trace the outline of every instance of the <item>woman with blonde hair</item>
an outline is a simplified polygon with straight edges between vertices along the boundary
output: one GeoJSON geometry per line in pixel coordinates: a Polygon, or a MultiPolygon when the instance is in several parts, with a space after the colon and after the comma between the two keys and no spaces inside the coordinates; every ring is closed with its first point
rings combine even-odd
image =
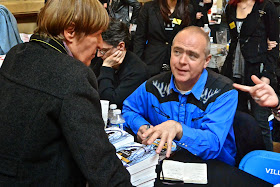
{"type": "Polygon", "coordinates": [[[98,0],[49,0],[38,15],[38,26],[31,38],[29,43],[19,44],[9,51],[0,70],[0,182],[0,186],[86,186],[86,181],[91,186],[131,186],[129,174],[116,156],[114,147],[109,142],[104,129],[104,123],[101,116],[100,102],[97,90],[97,82],[93,72],[88,67],[97,50],[103,48],[101,33],[108,28],[109,19],[106,11],[98,0]]]}

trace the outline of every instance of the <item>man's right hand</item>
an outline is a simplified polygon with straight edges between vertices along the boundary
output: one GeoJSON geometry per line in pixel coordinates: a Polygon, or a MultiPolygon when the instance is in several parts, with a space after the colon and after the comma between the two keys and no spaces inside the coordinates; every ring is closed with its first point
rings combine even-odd
{"type": "Polygon", "coordinates": [[[118,50],[116,51],[111,55],[104,60],[102,66],[104,66],[112,68],[117,69],[121,63],[122,63],[126,53],[125,52],[125,51],[118,50]]]}

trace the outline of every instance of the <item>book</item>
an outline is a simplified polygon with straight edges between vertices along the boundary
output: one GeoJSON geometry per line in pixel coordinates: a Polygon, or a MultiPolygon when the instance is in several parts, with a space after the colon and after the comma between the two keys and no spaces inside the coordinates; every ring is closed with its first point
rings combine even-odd
{"type": "Polygon", "coordinates": [[[207,184],[207,167],[206,163],[186,163],[170,160],[164,160],[162,166],[162,171],[160,175],[160,179],[165,180],[183,181],[185,183],[203,184],[207,184]]]}
{"type": "Polygon", "coordinates": [[[131,174],[131,183],[137,182],[138,181],[144,178],[142,177],[148,174],[155,174],[156,176],[156,166],[152,165],[154,166],[151,166],[147,168],[145,168],[145,169],[133,174],[131,174]]]}
{"type": "Polygon", "coordinates": [[[157,165],[158,163],[159,156],[154,150],[149,147],[145,145],[134,142],[132,142],[120,147],[116,150],[117,154],[117,155],[121,160],[123,164],[130,173],[131,174],[133,174],[145,169],[153,165],[157,165]]]}
{"type": "Polygon", "coordinates": [[[138,186],[143,184],[147,182],[147,181],[154,180],[157,178],[157,174],[155,173],[148,173],[147,171],[146,175],[143,176],[143,177],[136,181],[131,182],[133,186],[137,186],[138,187],[138,186]]]}
{"type": "Polygon", "coordinates": [[[154,185],[155,179],[154,179],[147,181],[144,183],[137,185],[137,187],[153,187],[154,185]]]}
{"type": "MultiPolygon", "coordinates": [[[[167,144],[166,142],[162,149],[159,155],[159,161],[161,161],[165,159],[166,157],[167,148],[167,144]]],[[[156,139],[151,145],[148,145],[150,149],[152,149],[156,150],[160,142],[160,139],[156,139]]],[[[173,141],[172,140],[172,145],[171,152],[175,152],[177,150],[177,146],[175,142],[173,141]]]]}
{"type": "Polygon", "coordinates": [[[126,145],[126,144],[134,142],[134,137],[132,135],[125,131],[117,127],[109,127],[111,128],[106,128],[105,131],[108,136],[108,138],[111,144],[113,144],[115,147],[117,149],[122,146],[126,145]]]}

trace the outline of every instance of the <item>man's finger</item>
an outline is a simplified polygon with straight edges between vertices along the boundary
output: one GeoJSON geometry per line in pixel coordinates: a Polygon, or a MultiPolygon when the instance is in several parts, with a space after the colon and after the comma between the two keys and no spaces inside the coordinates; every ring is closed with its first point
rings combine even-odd
{"type": "Polygon", "coordinates": [[[159,154],[165,145],[168,134],[166,133],[162,135],[160,141],[160,142],[157,149],[156,150],[157,153],[159,154]]]}
{"type": "Polygon", "coordinates": [[[252,74],[251,79],[255,84],[259,84],[264,82],[257,77],[258,76],[253,75],[252,74]]]}
{"type": "Polygon", "coordinates": [[[249,92],[251,88],[250,86],[241,85],[241,84],[234,83],[233,85],[235,88],[245,92],[249,92]]]}
{"type": "Polygon", "coordinates": [[[166,157],[169,158],[171,154],[172,146],[172,142],[173,140],[169,138],[167,142],[167,148],[166,157]]]}

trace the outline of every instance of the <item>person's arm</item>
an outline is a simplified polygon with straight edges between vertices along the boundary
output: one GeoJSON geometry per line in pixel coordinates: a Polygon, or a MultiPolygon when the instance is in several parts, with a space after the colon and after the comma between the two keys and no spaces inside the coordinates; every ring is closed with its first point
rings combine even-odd
{"type": "Polygon", "coordinates": [[[133,52],[138,56],[141,58],[144,52],[145,47],[147,39],[149,38],[147,37],[148,31],[148,21],[149,21],[148,17],[149,15],[148,10],[149,6],[147,6],[149,2],[146,4],[144,4],[144,5],[140,11],[137,21],[137,25],[136,32],[134,38],[133,52]]]}
{"type": "MultiPolygon", "coordinates": [[[[267,51],[266,59],[266,63],[264,63],[264,69],[262,73],[262,76],[267,78],[271,81],[275,75],[275,71],[277,64],[277,63],[279,56],[279,44],[278,46],[279,40],[279,20],[277,11],[275,7],[272,2],[267,2],[267,5],[265,9],[266,14],[263,16],[266,29],[267,35],[268,40],[277,42],[277,46],[267,51]]],[[[270,82],[265,82],[268,83],[270,82]]]]}
{"type": "Polygon", "coordinates": [[[270,107],[272,108],[277,107],[277,106],[279,102],[278,98],[275,92],[272,87],[261,80],[256,76],[254,75],[251,76],[252,81],[257,85],[253,86],[250,86],[242,85],[235,83],[233,85],[235,88],[240,90],[246,92],[250,93],[251,96],[260,106],[265,107],[270,107]]]}
{"type": "Polygon", "coordinates": [[[250,93],[251,96],[255,101],[257,103],[261,106],[264,107],[268,107],[272,108],[272,111],[274,115],[277,120],[280,120],[280,116],[278,113],[279,108],[280,110],[279,98],[276,94],[272,87],[264,82],[254,75],[251,76],[252,81],[257,85],[253,86],[250,86],[242,85],[234,83],[233,85],[235,88],[240,90],[246,92],[250,93]]]}
{"type": "MultiPolygon", "coordinates": [[[[100,70],[100,74],[98,78],[98,90],[101,99],[109,100],[112,103],[118,104],[118,108],[121,108],[122,106],[123,101],[141,84],[146,80],[148,79],[148,74],[147,69],[143,66],[133,66],[130,64],[125,64],[123,64],[128,66],[126,67],[122,67],[121,72],[119,75],[118,85],[115,85],[116,81],[114,75],[115,77],[115,69],[108,67],[106,67],[102,66],[100,70]]],[[[134,59],[137,60],[139,59],[134,59]]]]}
{"type": "Polygon", "coordinates": [[[136,0],[124,0],[124,2],[125,4],[130,6],[133,7],[132,15],[131,17],[130,24],[135,24],[137,23],[137,19],[141,8],[141,4],[136,0]]]}
{"type": "Polygon", "coordinates": [[[167,152],[166,156],[170,157],[172,141],[173,139],[179,146],[188,150],[192,153],[204,159],[213,159],[217,157],[220,153],[228,134],[231,129],[237,105],[238,98],[238,94],[236,90],[230,90],[217,98],[216,101],[208,106],[205,112],[205,114],[200,120],[202,121],[200,127],[201,128],[195,128],[195,120],[190,122],[194,124],[187,125],[171,120],[166,121],[143,133],[144,144],[152,144],[157,138],[161,138],[160,144],[157,149],[157,153],[159,153],[166,142],[167,144],[167,152]]]}
{"type": "MultiPolygon", "coordinates": [[[[183,131],[183,135],[181,139],[175,143],[181,147],[186,149],[195,155],[199,156],[204,159],[214,159],[219,155],[222,148],[229,132],[232,127],[232,123],[234,118],[238,100],[238,92],[235,90],[230,90],[217,98],[213,104],[209,104],[202,119],[201,125],[200,129],[191,128],[195,124],[187,125],[182,124],[183,131]]],[[[191,123],[195,123],[193,120],[191,123]]]]}
{"type": "Polygon", "coordinates": [[[115,149],[109,141],[104,129],[104,124],[101,115],[100,101],[96,90],[97,86],[93,73],[94,72],[88,71],[76,72],[84,75],[83,78],[77,79],[75,83],[69,85],[69,89],[68,94],[64,97],[61,112],[60,110],[59,122],[61,125],[62,133],[66,140],[74,159],[88,182],[90,186],[115,186],[120,185],[127,186],[131,186],[129,173],[127,171],[123,166],[121,162],[116,155],[115,149]]]}
{"type": "Polygon", "coordinates": [[[146,120],[148,116],[148,108],[149,102],[145,86],[146,86],[146,82],[145,82],[136,89],[131,95],[127,97],[123,103],[123,108],[122,112],[126,122],[125,127],[125,128],[129,128],[135,133],[133,134],[137,134],[139,129],[142,125],[153,125],[147,120],[146,120]]]}

